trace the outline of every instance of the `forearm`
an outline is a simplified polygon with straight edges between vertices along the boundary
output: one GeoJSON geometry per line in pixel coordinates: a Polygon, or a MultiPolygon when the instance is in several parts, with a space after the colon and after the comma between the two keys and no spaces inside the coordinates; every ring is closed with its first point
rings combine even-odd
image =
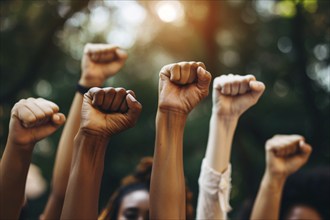
{"type": "Polygon", "coordinates": [[[166,113],[158,111],[156,121],[156,135],[154,159],[151,181],[150,192],[151,192],[150,213],[151,219],[185,219],[185,188],[183,166],[183,157],[182,153],[183,149],[183,137],[184,127],[186,120],[186,115],[170,112],[166,113]]]}
{"type": "Polygon", "coordinates": [[[59,219],[61,214],[63,204],[66,190],[70,173],[70,169],[72,160],[73,149],[74,143],[74,138],[80,126],[81,108],[83,100],[83,95],[77,92],[76,93],[74,99],[71,106],[69,114],[58,145],[56,158],[54,168],[52,180],[52,187],[49,199],[48,199],[46,207],[42,216],[46,219],[59,219]]]}
{"type": "Polygon", "coordinates": [[[104,156],[109,139],[107,138],[93,135],[89,135],[80,131],[79,131],[74,142],[76,153],[73,159],[72,167],[64,202],[61,219],[97,219],[98,213],[98,199],[104,166],[104,156]]]}
{"type": "Polygon", "coordinates": [[[280,205],[282,193],[286,178],[280,177],[282,178],[274,177],[267,172],[263,176],[260,186],[253,208],[251,216],[251,220],[258,219],[278,219],[279,217],[280,205]]]}
{"type": "Polygon", "coordinates": [[[0,215],[0,219],[18,219],[24,200],[25,188],[27,175],[29,168],[31,160],[32,152],[32,146],[23,149],[23,148],[12,143],[7,143],[0,165],[0,203],[1,210],[0,215]]]}
{"type": "Polygon", "coordinates": [[[213,113],[210,120],[209,134],[207,148],[206,152],[205,159],[208,165],[213,169],[222,174],[227,168],[229,164],[231,152],[231,148],[234,134],[238,121],[238,117],[233,116],[229,117],[220,116],[217,114],[213,113]]]}

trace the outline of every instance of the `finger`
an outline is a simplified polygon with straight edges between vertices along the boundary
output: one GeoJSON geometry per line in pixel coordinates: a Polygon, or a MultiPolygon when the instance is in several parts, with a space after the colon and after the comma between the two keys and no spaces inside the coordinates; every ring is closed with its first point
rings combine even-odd
{"type": "Polygon", "coordinates": [[[45,119],[46,115],[45,114],[39,106],[35,103],[35,99],[29,98],[25,104],[25,106],[31,110],[35,116],[37,120],[36,123],[37,123],[41,120],[45,119]]]}
{"type": "Polygon", "coordinates": [[[181,70],[180,65],[176,64],[172,64],[174,65],[171,65],[170,70],[170,80],[173,82],[179,82],[180,78],[180,72],[181,70]]]}
{"type": "MultiPolygon", "coordinates": [[[[126,97],[121,104],[119,110],[121,113],[126,113],[128,111],[128,107],[126,99],[126,97]]],[[[135,91],[129,90],[128,91],[127,89],[126,94],[131,94],[135,99],[136,97],[136,96],[134,92],[135,91]]]]}
{"type": "Polygon", "coordinates": [[[20,120],[23,127],[27,128],[31,127],[36,123],[37,119],[37,118],[31,110],[25,106],[23,106],[18,109],[17,110],[17,116],[19,120],[20,120]]]}
{"type": "Polygon", "coordinates": [[[59,111],[59,107],[55,104],[47,100],[41,99],[36,99],[35,104],[43,111],[46,116],[50,116],[54,114],[54,113],[59,111]]]}
{"type": "Polygon", "coordinates": [[[221,85],[221,89],[220,92],[224,95],[230,95],[231,93],[231,87],[230,83],[231,77],[230,75],[226,76],[223,76],[223,77],[222,81],[220,85],[221,85]]]}
{"type": "Polygon", "coordinates": [[[128,53],[124,50],[120,48],[117,48],[116,50],[116,54],[119,59],[122,60],[126,60],[128,57],[128,53]]]}
{"type": "Polygon", "coordinates": [[[206,70],[206,67],[204,63],[202,62],[197,62],[197,65],[201,67],[206,70]]]}
{"type": "Polygon", "coordinates": [[[56,125],[60,125],[64,124],[64,123],[66,120],[66,118],[64,114],[62,113],[55,113],[57,114],[53,114],[52,117],[52,122],[56,125]]]}
{"type": "Polygon", "coordinates": [[[307,156],[309,156],[312,152],[312,147],[308,144],[303,141],[300,141],[299,143],[300,151],[303,154],[307,156]]]}
{"type": "Polygon", "coordinates": [[[260,97],[263,93],[265,89],[265,85],[261,82],[257,81],[250,81],[249,84],[249,86],[251,90],[251,94],[257,99],[261,98],[260,97]]]}
{"type": "Polygon", "coordinates": [[[197,87],[202,90],[208,90],[211,80],[212,77],[210,73],[201,67],[198,67],[197,72],[197,87]]]}
{"type": "Polygon", "coordinates": [[[244,76],[240,84],[239,91],[238,93],[241,94],[245,94],[246,92],[250,90],[249,81],[250,83],[251,79],[249,76],[248,74],[248,76],[244,76]]]}
{"type": "Polygon", "coordinates": [[[94,62],[105,63],[111,62],[116,60],[116,54],[115,49],[111,49],[113,50],[105,50],[97,52],[99,54],[98,59],[92,59],[94,62]]]}
{"type": "Polygon", "coordinates": [[[92,104],[94,107],[99,106],[101,106],[103,104],[105,96],[105,94],[104,90],[103,90],[99,88],[92,88],[92,90],[90,94],[92,95],[92,104]]]}
{"type": "Polygon", "coordinates": [[[39,104],[39,102],[41,103],[45,103],[45,105],[49,106],[52,110],[54,112],[58,112],[59,110],[59,106],[53,102],[50,101],[42,98],[37,98],[36,100],[39,104]]]}
{"type": "Polygon", "coordinates": [[[116,89],[111,87],[108,87],[103,89],[104,93],[104,97],[103,102],[98,106],[102,109],[101,110],[106,112],[110,111],[111,106],[116,95],[116,89]]]}
{"type": "Polygon", "coordinates": [[[185,85],[187,82],[189,78],[191,70],[191,66],[190,63],[186,62],[185,62],[180,65],[181,66],[180,71],[181,69],[180,74],[180,79],[178,83],[182,85],[185,85]]]}
{"type": "Polygon", "coordinates": [[[127,104],[128,106],[128,110],[127,114],[130,119],[131,123],[131,126],[134,126],[140,114],[142,109],[142,105],[130,94],[129,93],[126,97],[127,104]]]}
{"type": "Polygon", "coordinates": [[[196,81],[197,81],[197,69],[199,65],[198,64],[194,62],[190,62],[191,65],[190,70],[189,79],[188,77],[187,83],[190,84],[196,81]]]}
{"type": "Polygon", "coordinates": [[[236,76],[236,75],[232,77],[232,80],[230,84],[231,86],[231,96],[234,96],[238,94],[239,93],[239,89],[240,85],[239,76],[236,76]]]}
{"type": "Polygon", "coordinates": [[[96,92],[100,90],[101,89],[97,87],[93,87],[89,89],[84,95],[84,97],[86,97],[91,100],[92,103],[93,99],[93,98],[96,92]]]}
{"type": "Polygon", "coordinates": [[[117,112],[120,108],[121,105],[125,99],[126,95],[126,90],[123,88],[116,88],[116,93],[112,103],[110,107],[110,111],[113,112],[117,112]]]}

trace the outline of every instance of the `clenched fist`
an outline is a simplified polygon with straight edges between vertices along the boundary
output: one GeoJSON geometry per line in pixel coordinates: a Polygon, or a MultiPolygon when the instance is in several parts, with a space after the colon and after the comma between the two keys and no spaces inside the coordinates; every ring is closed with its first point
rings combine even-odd
{"type": "Polygon", "coordinates": [[[16,103],[12,109],[11,114],[11,118],[9,126],[9,132],[8,139],[14,143],[18,145],[33,145],[40,140],[48,136],[57,130],[65,121],[65,116],[61,113],[59,113],[59,107],[54,103],[50,101],[46,100],[42,98],[30,98],[26,99],[23,99],[16,103]]]}
{"type": "Polygon", "coordinates": [[[272,138],[266,142],[266,153],[267,171],[273,176],[279,176],[286,177],[297,171],[299,169],[306,163],[312,151],[312,149],[310,145],[306,143],[303,137],[299,135],[276,135],[272,138]]]}
{"type": "Polygon", "coordinates": [[[107,88],[91,88],[84,96],[81,115],[81,129],[86,132],[91,134],[103,136],[108,137],[118,133],[134,126],[139,116],[142,109],[142,105],[136,100],[132,91],[127,91],[122,88],[115,88],[109,87],[107,88]]]}
{"type": "Polygon", "coordinates": [[[160,111],[170,111],[182,113],[187,114],[204,98],[208,95],[209,91],[209,87],[211,79],[211,74],[205,70],[204,64],[200,62],[179,62],[181,63],[170,64],[163,67],[160,72],[159,89],[159,100],[158,107],[160,111]]]}
{"type": "Polygon", "coordinates": [[[243,76],[230,74],[228,75],[223,75],[214,79],[213,86],[213,112],[219,115],[224,116],[236,116],[238,117],[257,102],[265,90],[265,86],[262,82],[256,81],[256,79],[253,75],[249,75],[243,76]]]}
{"type": "Polygon", "coordinates": [[[81,80],[80,78],[79,84],[86,87],[91,87],[102,86],[106,79],[116,74],[123,66],[128,56],[126,52],[117,46],[108,44],[90,44],[90,43],[85,46],[81,65],[82,71],[81,80]]]}

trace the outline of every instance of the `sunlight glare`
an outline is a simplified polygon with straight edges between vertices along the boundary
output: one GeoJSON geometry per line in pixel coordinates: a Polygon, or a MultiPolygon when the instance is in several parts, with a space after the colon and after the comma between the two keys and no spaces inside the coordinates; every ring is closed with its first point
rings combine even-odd
{"type": "Polygon", "coordinates": [[[180,2],[176,1],[160,1],[156,6],[156,10],[158,15],[160,19],[164,22],[171,23],[169,22],[179,21],[183,16],[183,8],[180,2]]]}

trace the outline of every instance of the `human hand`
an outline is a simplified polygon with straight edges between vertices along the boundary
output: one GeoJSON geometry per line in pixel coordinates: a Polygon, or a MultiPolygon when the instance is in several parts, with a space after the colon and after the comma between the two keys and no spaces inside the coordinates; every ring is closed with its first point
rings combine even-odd
{"type": "Polygon", "coordinates": [[[181,62],[167,65],[162,68],[160,72],[159,87],[159,99],[158,108],[162,111],[166,112],[170,111],[182,113],[187,115],[200,101],[208,95],[209,91],[209,86],[211,79],[211,74],[205,70],[204,64],[200,62],[181,62]]]}
{"type": "Polygon", "coordinates": [[[109,44],[94,44],[88,43],[85,47],[81,65],[82,73],[81,78],[79,84],[83,86],[88,87],[102,86],[106,79],[116,74],[123,66],[128,56],[126,52],[117,46],[109,44]]]}
{"type": "Polygon", "coordinates": [[[96,87],[90,89],[84,96],[82,108],[81,121],[81,129],[86,132],[90,134],[103,136],[105,137],[109,137],[122,131],[134,126],[135,125],[140,114],[142,109],[142,105],[136,100],[134,92],[129,90],[127,91],[123,88],[114,88],[110,87],[101,89],[96,87]]]}
{"type": "Polygon", "coordinates": [[[231,116],[238,117],[257,102],[263,93],[265,89],[265,85],[261,82],[256,80],[256,79],[253,75],[249,75],[243,76],[230,74],[228,75],[223,75],[214,79],[213,86],[213,112],[220,116],[231,116]]]}
{"type": "Polygon", "coordinates": [[[37,142],[42,139],[48,136],[57,130],[65,121],[65,116],[61,113],[59,113],[59,107],[54,103],[50,101],[46,100],[42,98],[30,98],[26,99],[22,99],[12,107],[11,116],[9,127],[9,131],[8,140],[9,140],[18,145],[28,146],[29,150],[37,142]]]}
{"type": "Polygon", "coordinates": [[[267,172],[272,176],[283,177],[287,177],[302,167],[307,161],[312,151],[311,146],[305,142],[303,137],[299,135],[276,135],[270,139],[266,143],[266,154],[267,172]]]}

